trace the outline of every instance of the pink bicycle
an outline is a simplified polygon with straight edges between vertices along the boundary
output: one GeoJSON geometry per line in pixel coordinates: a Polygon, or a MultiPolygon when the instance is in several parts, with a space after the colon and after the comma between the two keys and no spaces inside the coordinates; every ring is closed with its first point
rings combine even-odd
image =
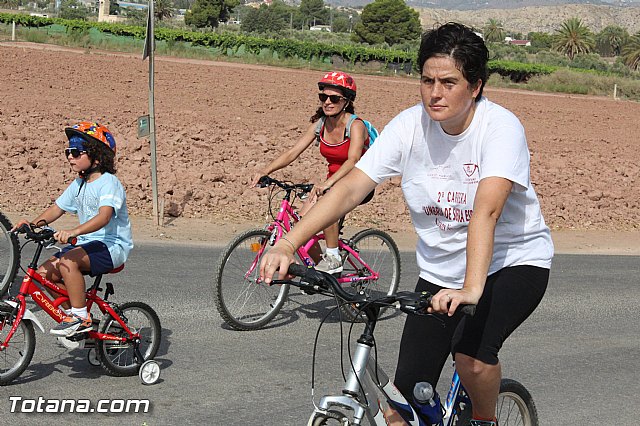
{"type": "MultiPolygon", "coordinates": [[[[231,327],[238,330],[254,330],[262,328],[276,316],[286,301],[289,289],[289,284],[267,285],[259,279],[260,260],[268,246],[272,246],[301,219],[292,205],[296,197],[303,198],[312,190],[313,184],[292,184],[264,176],[258,184],[262,187],[270,187],[269,206],[279,192],[275,188],[280,188],[284,193],[277,216],[272,214],[274,220],[263,229],[248,230],[234,238],[223,251],[219,258],[214,279],[215,297],[216,306],[223,320],[231,327]]],[[[346,291],[352,294],[361,293],[373,298],[394,295],[399,286],[401,267],[400,254],[396,244],[387,233],[376,229],[364,229],[349,239],[340,238],[339,247],[343,262],[343,270],[336,278],[346,291]]],[[[309,252],[314,245],[325,239],[322,233],[314,236],[296,252],[302,264],[316,266],[309,252]]],[[[359,319],[358,309],[350,304],[341,304],[341,310],[349,320],[359,319]]],[[[323,289],[307,288],[304,293],[324,293],[323,289]]],[[[339,227],[342,234],[342,220],[339,227]]]]}

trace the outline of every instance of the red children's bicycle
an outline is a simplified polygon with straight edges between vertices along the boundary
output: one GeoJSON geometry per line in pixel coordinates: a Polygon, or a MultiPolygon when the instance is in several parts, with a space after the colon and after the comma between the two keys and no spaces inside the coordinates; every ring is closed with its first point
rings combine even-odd
{"type": "MultiPolygon", "coordinates": [[[[161,327],[159,319],[154,310],[143,302],[130,302],[118,304],[108,301],[109,296],[115,294],[112,283],[105,283],[104,299],[98,296],[98,292],[102,291],[101,285],[102,275],[97,275],[93,284],[86,292],[86,304],[89,311],[95,306],[104,314],[101,321],[94,319],[94,326],[92,330],[74,335],[67,338],[58,338],[68,349],[81,348],[89,349],[88,358],[91,365],[101,365],[107,373],[116,376],[130,376],[138,374],[144,384],[153,384],[159,379],[160,365],[153,359],[159,348],[161,336],[161,327]]],[[[20,376],[31,362],[35,347],[34,325],[43,332],[45,331],[35,314],[27,308],[27,295],[46,313],[58,323],[66,317],[60,306],[64,302],[69,300],[66,290],[47,280],[35,271],[44,248],[55,248],[54,230],[48,226],[24,225],[15,232],[24,234],[26,241],[36,243],[35,252],[16,296],[0,302],[0,385],[5,385],[20,376]],[[61,295],[53,301],[45,292],[45,287],[61,295]]],[[[123,269],[124,265],[109,272],[116,273],[123,269]]]]}

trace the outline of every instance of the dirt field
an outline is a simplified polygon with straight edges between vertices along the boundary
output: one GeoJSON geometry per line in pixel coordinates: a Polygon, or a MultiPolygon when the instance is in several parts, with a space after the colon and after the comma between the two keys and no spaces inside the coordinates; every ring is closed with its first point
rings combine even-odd
{"type": "MultiPolygon", "coordinates": [[[[175,225],[193,217],[200,228],[215,223],[214,229],[232,230],[246,223],[264,223],[267,201],[266,192],[246,186],[253,170],[296,141],[317,105],[316,82],[322,74],[318,71],[285,69],[225,63],[156,58],[156,106],[159,192],[165,203],[166,224],[175,225]]],[[[150,146],[147,140],[136,138],[136,119],[148,111],[148,63],[137,56],[60,49],[53,46],[4,43],[0,45],[0,210],[28,216],[49,205],[73,177],[62,154],[65,144],[64,127],[80,120],[96,120],[110,127],[118,142],[117,173],[126,188],[130,212],[134,217],[147,218],[151,216],[150,146]]],[[[611,99],[487,89],[486,96],[513,111],[525,125],[532,157],[532,176],[547,222],[554,231],[602,231],[602,235],[637,235],[640,228],[640,154],[638,143],[639,104],[611,99]]],[[[420,101],[417,79],[354,75],[358,85],[356,111],[381,129],[396,113],[420,101]]],[[[373,201],[350,215],[351,227],[376,226],[396,233],[411,227],[397,183],[391,181],[378,190],[373,201]]],[[[325,167],[317,149],[309,149],[298,162],[274,176],[299,181],[325,175],[325,167]]]]}

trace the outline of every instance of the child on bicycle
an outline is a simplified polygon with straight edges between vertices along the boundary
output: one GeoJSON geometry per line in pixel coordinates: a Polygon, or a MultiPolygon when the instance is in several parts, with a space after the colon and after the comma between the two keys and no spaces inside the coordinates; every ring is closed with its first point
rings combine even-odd
{"type": "MultiPolygon", "coordinates": [[[[57,241],[64,244],[77,237],[77,244],[66,246],[39,267],[38,273],[68,291],[69,302],[62,305],[67,316],[51,330],[51,334],[67,337],[90,330],[92,326],[92,319],[86,307],[84,273],[93,276],[105,273],[124,264],[133,245],[124,188],[115,175],[114,161],[116,150],[116,142],[110,131],[105,126],[92,122],[82,122],[64,130],[70,143],[64,152],[71,168],[78,176],[57,199],[53,204],[31,222],[36,225],[50,224],[67,212],[78,215],[79,225],[73,229],[58,230],[54,235],[57,241]]],[[[30,222],[22,218],[15,226],[14,230],[30,222]]]]}
{"type": "MultiPolygon", "coordinates": [[[[328,173],[325,182],[315,186],[316,196],[321,196],[352,169],[369,146],[369,134],[361,119],[350,120],[355,111],[353,105],[356,95],[356,84],[351,76],[343,72],[327,72],[318,83],[320,106],[310,120],[311,124],[297,143],[266,166],[258,170],[254,175],[251,183],[252,187],[256,185],[261,177],[283,168],[292,163],[317,139],[320,144],[320,154],[328,161],[328,173]],[[347,131],[346,127],[351,121],[351,128],[347,131]],[[321,123],[319,131],[317,122],[321,123]]],[[[338,247],[339,235],[339,220],[324,229],[326,252],[321,261],[316,265],[316,269],[329,273],[338,273],[343,269],[338,247]]],[[[302,215],[310,207],[309,202],[300,210],[302,215]]],[[[310,197],[310,202],[315,201],[315,197],[310,197]]]]}

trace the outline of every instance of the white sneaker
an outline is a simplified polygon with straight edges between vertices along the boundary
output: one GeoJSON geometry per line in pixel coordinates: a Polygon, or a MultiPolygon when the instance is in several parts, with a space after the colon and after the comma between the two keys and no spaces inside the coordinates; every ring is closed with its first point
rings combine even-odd
{"type": "Polygon", "coordinates": [[[315,267],[316,270],[332,274],[338,273],[343,271],[343,267],[341,259],[329,254],[324,254],[322,259],[315,267]]]}

